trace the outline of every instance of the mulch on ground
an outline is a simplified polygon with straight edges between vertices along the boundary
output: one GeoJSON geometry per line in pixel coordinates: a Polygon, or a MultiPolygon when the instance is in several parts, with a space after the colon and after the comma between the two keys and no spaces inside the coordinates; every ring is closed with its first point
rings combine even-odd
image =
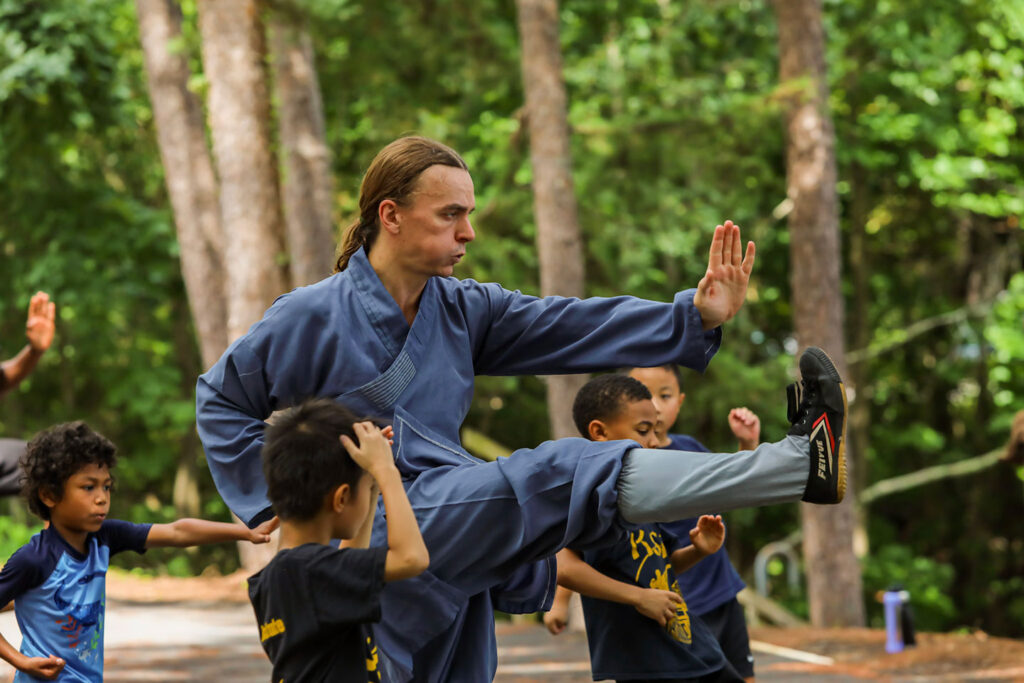
{"type": "MultiPolygon", "coordinates": [[[[829,669],[834,672],[843,671],[855,675],[870,673],[892,676],[948,676],[963,675],[964,679],[998,678],[1024,681],[1024,641],[991,637],[981,631],[968,634],[943,634],[917,633],[917,645],[898,653],[888,654],[885,650],[885,632],[880,630],[847,628],[837,629],[816,629],[812,627],[795,628],[751,628],[751,638],[833,658],[837,665],[829,669]]],[[[805,665],[804,668],[816,668],[818,665],[805,665]]]]}

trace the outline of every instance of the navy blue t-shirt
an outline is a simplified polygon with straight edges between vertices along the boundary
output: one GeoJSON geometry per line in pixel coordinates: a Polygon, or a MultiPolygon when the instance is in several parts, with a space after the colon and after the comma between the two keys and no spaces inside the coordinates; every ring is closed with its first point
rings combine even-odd
{"type": "MultiPolygon", "coordinates": [[[[678,577],[681,592],[686,597],[692,612],[697,615],[705,614],[734,598],[746,586],[732,565],[724,544],[717,552],[703,559],[690,569],[678,577]]],[[[697,517],[661,525],[666,535],[672,536],[675,547],[684,547],[690,545],[689,532],[697,525],[697,517]]],[[[688,435],[670,434],[671,444],[664,448],[694,452],[710,452],[703,444],[688,435]]]]}
{"type": "MultiPolygon", "coordinates": [[[[89,534],[86,540],[87,553],[82,555],[51,527],[42,530],[12,555],[0,572],[0,605],[14,599],[16,616],[22,635],[21,653],[29,657],[47,657],[54,654],[67,662],[58,680],[101,683],[103,679],[103,635],[105,604],[105,577],[111,556],[126,549],[144,553],[150,524],[135,524],[118,520],[105,520],[98,532],[89,534]]],[[[36,680],[19,671],[15,678],[16,682],[36,680]]]]}
{"type": "Polygon", "coordinates": [[[629,605],[582,596],[593,679],[636,679],[698,677],[721,669],[726,661],[715,637],[700,619],[691,619],[688,607],[668,559],[675,547],[667,544],[658,524],[643,524],[629,531],[629,538],[614,545],[584,552],[583,559],[595,569],[611,578],[643,587],[676,591],[685,600],[677,607],[675,617],[664,628],[629,605]]]}

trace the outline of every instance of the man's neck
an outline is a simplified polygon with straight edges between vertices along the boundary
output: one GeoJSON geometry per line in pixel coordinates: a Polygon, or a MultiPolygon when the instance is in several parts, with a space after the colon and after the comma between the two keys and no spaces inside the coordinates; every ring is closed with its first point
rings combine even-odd
{"type": "Polygon", "coordinates": [[[369,255],[369,263],[386,289],[398,305],[410,327],[418,311],[420,299],[428,278],[420,274],[413,274],[403,269],[396,255],[392,254],[383,242],[374,246],[369,255]]]}

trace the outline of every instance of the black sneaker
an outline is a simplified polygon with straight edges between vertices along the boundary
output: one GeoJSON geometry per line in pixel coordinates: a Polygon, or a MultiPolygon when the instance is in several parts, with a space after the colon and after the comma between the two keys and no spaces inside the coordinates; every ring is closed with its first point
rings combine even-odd
{"type": "Polygon", "coordinates": [[[835,504],[841,502],[845,494],[846,482],[845,441],[846,393],[838,372],[828,355],[820,348],[808,347],[799,359],[801,382],[787,386],[788,418],[793,425],[788,434],[810,437],[810,469],[803,501],[820,504],[835,504]]]}

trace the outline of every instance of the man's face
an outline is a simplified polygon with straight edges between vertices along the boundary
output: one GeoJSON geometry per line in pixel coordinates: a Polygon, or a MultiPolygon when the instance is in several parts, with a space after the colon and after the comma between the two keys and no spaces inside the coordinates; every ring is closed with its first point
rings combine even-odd
{"type": "Polygon", "coordinates": [[[654,429],[658,419],[658,412],[650,398],[636,401],[629,401],[624,404],[617,415],[610,419],[604,421],[606,440],[631,439],[639,443],[646,448],[658,448],[658,444],[654,429]]]}
{"type": "Polygon", "coordinates": [[[73,532],[95,532],[99,530],[109,510],[112,481],[108,468],[104,465],[90,464],[80,469],[66,481],[62,497],[50,507],[51,522],[58,526],[73,532]]]}
{"type": "Polygon", "coordinates": [[[396,208],[396,218],[399,223],[398,241],[400,245],[399,255],[406,269],[429,277],[433,275],[451,276],[454,267],[465,255],[467,243],[476,238],[469,217],[475,208],[474,187],[470,174],[463,169],[435,164],[423,172],[417,181],[416,188],[407,204],[396,208]]]}

